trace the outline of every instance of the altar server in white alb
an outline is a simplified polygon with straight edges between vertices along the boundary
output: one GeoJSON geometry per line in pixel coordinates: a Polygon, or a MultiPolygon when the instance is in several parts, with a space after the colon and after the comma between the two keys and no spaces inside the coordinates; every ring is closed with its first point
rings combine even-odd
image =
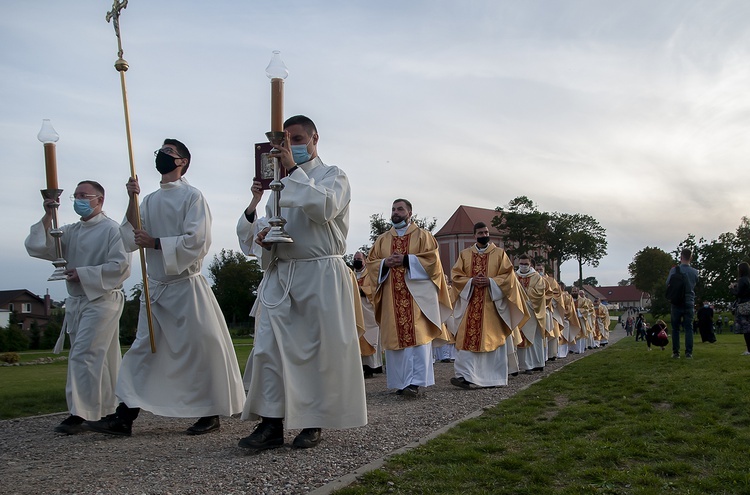
{"type": "MultiPolygon", "coordinates": [[[[281,215],[286,219],[285,230],[294,239],[292,243],[264,243],[268,228],[254,236],[254,224],[257,220],[256,208],[264,194],[259,181],[252,184],[252,200],[238,221],[237,231],[242,251],[248,254],[254,241],[263,245],[262,266],[265,270],[253,312],[257,322],[254,345],[245,374],[249,387],[242,418],[261,421],[250,435],[238,441],[241,447],[255,452],[284,445],[284,428],[301,430],[291,445],[298,448],[310,448],[319,445],[322,428],[351,428],[367,424],[366,405],[355,304],[359,305],[355,277],[342,258],[346,251],[351,193],[348,178],[340,168],[324,164],[317,154],[318,130],[308,117],[297,115],[284,122],[285,141],[274,150],[286,172],[280,197],[281,215]]],[[[272,217],[272,205],[268,202],[267,217],[272,217]]]]}
{"type": "Polygon", "coordinates": [[[505,251],[490,242],[489,229],[484,222],[474,224],[474,234],[476,242],[473,246],[462,251],[452,269],[453,285],[457,293],[453,314],[458,324],[456,339],[457,355],[455,362],[455,376],[450,380],[453,385],[466,389],[485,387],[505,386],[508,382],[508,359],[506,345],[512,345],[512,330],[524,324],[530,317],[526,308],[526,297],[515,274],[513,265],[505,251]]]}
{"type": "Polygon", "coordinates": [[[205,277],[200,273],[202,262],[211,244],[211,216],[207,202],[199,190],[189,184],[183,177],[190,164],[190,153],[185,145],[175,139],[167,139],[156,153],[156,167],[162,176],[159,190],[144,197],[140,209],[142,229],[136,229],[137,222],[135,196],[140,190],[137,179],[130,178],[126,187],[131,200],[121,230],[126,249],[133,251],[139,247],[145,247],[156,352],[151,352],[145,303],[141,303],[136,340],[124,356],[116,390],[120,402],[115,415],[96,422],[86,422],[89,429],[105,433],[130,436],[133,423],[141,408],[160,416],[200,419],[185,432],[193,436],[217,430],[220,426],[219,415],[228,416],[241,412],[244,392],[237,360],[223,314],[205,277]]]}
{"type": "Polygon", "coordinates": [[[357,280],[358,287],[362,308],[365,331],[364,335],[360,339],[360,347],[363,370],[363,374],[365,378],[373,378],[375,373],[383,373],[383,366],[382,347],[380,341],[380,331],[374,313],[374,308],[371,301],[372,295],[372,288],[367,274],[366,257],[361,251],[357,251],[353,256],[352,266],[357,280]]]}
{"type": "MultiPolygon", "coordinates": [[[[60,338],[55,348],[56,353],[61,352],[66,332],[70,338],[66,398],[70,414],[55,430],[60,433],[75,434],[83,431],[82,423],[86,420],[96,420],[114,412],[116,406],[115,387],[121,360],[119,337],[119,320],[124,306],[123,281],[130,275],[130,255],[125,251],[117,222],[108,218],[102,210],[105,192],[99,183],[87,180],[79,183],[73,195],[75,212],[81,217],[79,222],[61,227],[62,256],[67,262],[66,283],[69,296],[65,302],[66,311],[60,338]]],[[[45,216],[32,227],[25,243],[29,256],[47,260],[57,260],[54,239],[49,233],[52,226],[52,200],[44,200],[45,216]]]]}

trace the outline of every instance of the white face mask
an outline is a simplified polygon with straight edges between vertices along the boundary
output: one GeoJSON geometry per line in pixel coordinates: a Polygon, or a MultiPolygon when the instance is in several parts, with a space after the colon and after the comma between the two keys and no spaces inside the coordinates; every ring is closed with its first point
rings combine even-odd
{"type": "Polygon", "coordinates": [[[529,272],[530,268],[530,266],[528,265],[519,265],[519,271],[521,274],[525,274],[529,272]]]}

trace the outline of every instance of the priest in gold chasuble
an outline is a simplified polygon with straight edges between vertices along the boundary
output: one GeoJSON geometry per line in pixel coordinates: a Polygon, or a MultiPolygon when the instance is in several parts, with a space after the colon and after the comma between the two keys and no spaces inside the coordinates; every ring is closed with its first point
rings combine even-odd
{"type": "Polygon", "coordinates": [[[465,389],[508,385],[508,357],[505,345],[513,345],[511,334],[514,328],[524,324],[530,318],[526,306],[526,298],[514,273],[513,265],[505,251],[489,241],[489,230],[485,223],[480,222],[474,225],[474,234],[476,242],[473,246],[462,251],[452,269],[452,276],[456,297],[453,315],[457,323],[456,346],[458,352],[455,363],[455,377],[450,380],[453,385],[465,389]]]}
{"type": "Polygon", "coordinates": [[[381,335],[381,343],[386,354],[386,364],[387,386],[408,397],[416,397],[419,393],[419,388],[435,384],[432,363],[432,340],[437,339],[449,340],[443,324],[451,313],[451,304],[447,285],[439,258],[437,242],[430,232],[420,228],[411,221],[412,211],[411,203],[401,198],[393,202],[391,219],[393,227],[378,238],[368,256],[368,274],[373,291],[373,304],[381,335]]]}

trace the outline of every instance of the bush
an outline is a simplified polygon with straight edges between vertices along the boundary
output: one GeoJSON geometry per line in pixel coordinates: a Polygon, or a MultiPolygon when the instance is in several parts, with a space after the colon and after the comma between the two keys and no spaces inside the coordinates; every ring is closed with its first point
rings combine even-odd
{"type": "Polygon", "coordinates": [[[24,351],[29,349],[29,340],[28,338],[17,324],[11,324],[8,328],[2,331],[4,335],[0,341],[2,341],[4,347],[2,351],[11,352],[24,351]]]}
{"type": "Polygon", "coordinates": [[[20,361],[20,357],[18,353],[14,352],[8,352],[0,354],[0,362],[6,362],[4,363],[14,364],[19,362],[20,361]]]}

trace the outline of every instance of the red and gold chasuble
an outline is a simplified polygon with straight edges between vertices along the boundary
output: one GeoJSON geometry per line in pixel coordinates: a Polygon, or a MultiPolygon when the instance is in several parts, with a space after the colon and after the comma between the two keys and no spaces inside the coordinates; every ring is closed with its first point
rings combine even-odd
{"type": "MultiPolygon", "coordinates": [[[[392,296],[395,303],[394,307],[399,347],[403,348],[416,345],[416,336],[413,313],[413,300],[406,285],[405,278],[405,267],[391,267],[392,287],[392,296]]],[[[392,241],[391,250],[392,253],[401,253],[408,256],[408,252],[410,233],[401,237],[394,237],[392,241]]]]}
{"type": "MultiPolygon", "coordinates": [[[[480,352],[481,348],[483,327],[483,316],[485,304],[485,294],[487,287],[480,288],[475,286],[471,295],[466,313],[466,325],[463,346],[464,350],[475,352],[480,352]]],[[[471,268],[471,277],[488,273],[488,259],[487,254],[472,253],[471,268]]]]}

